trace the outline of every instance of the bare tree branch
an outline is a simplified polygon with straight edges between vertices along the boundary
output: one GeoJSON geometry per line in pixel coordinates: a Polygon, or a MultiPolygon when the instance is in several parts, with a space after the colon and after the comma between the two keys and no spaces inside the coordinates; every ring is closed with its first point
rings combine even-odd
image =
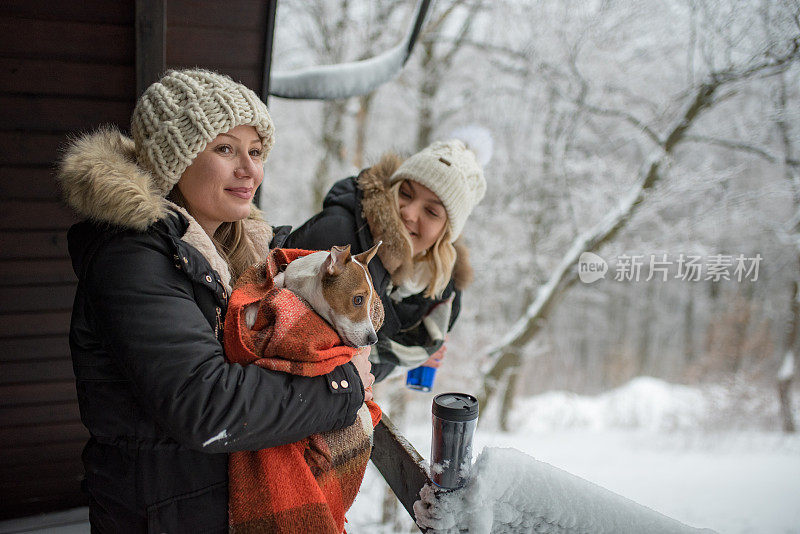
{"type": "Polygon", "coordinates": [[[718,138],[700,135],[686,135],[685,140],[687,141],[708,144],[722,147],[727,149],[749,153],[757,156],[771,163],[785,163],[791,166],[800,166],[800,160],[785,159],[781,156],[776,155],[765,148],[741,141],[718,138]]]}
{"type": "Polygon", "coordinates": [[[656,132],[642,121],[633,115],[625,111],[616,109],[604,108],[576,100],[570,102],[582,108],[591,113],[603,116],[620,118],[633,126],[645,134],[654,143],[660,146],[662,141],[656,132]]]}
{"type": "Polygon", "coordinates": [[[449,17],[455,9],[466,3],[466,0],[454,0],[441,14],[437,19],[429,21],[423,33],[430,35],[436,33],[443,24],[449,17]]]}
{"type": "Polygon", "coordinates": [[[472,24],[478,11],[482,6],[482,0],[479,0],[473,3],[465,17],[459,30],[456,38],[453,44],[446,54],[440,60],[448,69],[451,65],[456,53],[462,48],[464,41],[468,35],[472,24]]]}

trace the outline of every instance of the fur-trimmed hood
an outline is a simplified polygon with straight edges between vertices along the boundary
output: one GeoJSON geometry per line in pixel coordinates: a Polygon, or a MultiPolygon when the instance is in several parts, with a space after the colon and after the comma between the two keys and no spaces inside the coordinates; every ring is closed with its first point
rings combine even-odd
{"type": "MultiPolygon", "coordinates": [[[[412,251],[405,235],[405,230],[397,209],[395,201],[390,191],[390,179],[404,159],[394,153],[385,153],[377,164],[362,171],[357,178],[357,185],[363,194],[361,203],[364,217],[369,225],[370,231],[375,241],[382,240],[383,242],[377,253],[382,263],[394,280],[405,280],[413,271],[412,251]]],[[[472,282],[474,275],[469,259],[469,251],[460,236],[453,244],[457,254],[452,277],[457,290],[463,290],[472,282]]]]}
{"type": "MultiPolygon", "coordinates": [[[[154,185],[149,173],[136,163],[134,142],[114,127],[104,127],[96,131],[73,140],[69,145],[59,163],[57,176],[65,201],[80,217],[119,228],[144,231],[154,223],[177,211],[187,218],[189,226],[182,240],[199,250],[219,274],[229,291],[231,276],[227,264],[218,253],[212,241],[199,224],[183,209],[162,197],[154,185]]],[[[272,227],[260,218],[258,210],[253,208],[251,215],[245,222],[245,230],[259,257],[266,256],[272,236],[272,227]]]]}

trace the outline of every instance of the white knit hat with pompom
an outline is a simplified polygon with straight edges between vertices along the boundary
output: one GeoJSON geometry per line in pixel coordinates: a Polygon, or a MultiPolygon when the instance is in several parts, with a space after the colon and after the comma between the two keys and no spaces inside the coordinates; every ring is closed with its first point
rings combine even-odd
{"type": "MultiPolygon", "coordinates": [[[[480,163],[475,151],[462,140],[455,138],[447,141],[437,141],[405,160],[389,179],[391,183],[406,179],[422,184],[438,196],[446,210],[451,231],[451,241],[457,239],[474,207],[483,199],[486,191],[486,183],[482,168],[490,156],[480,163]]],[[[482,145],[491,144],[490,134],[487,141],[482,141],[482,145]]],[[[467,136],[457,132],[453,135],[463,138],[467,136]]],[[[491,145],[487,149],[491,154],[491,145]]]]}

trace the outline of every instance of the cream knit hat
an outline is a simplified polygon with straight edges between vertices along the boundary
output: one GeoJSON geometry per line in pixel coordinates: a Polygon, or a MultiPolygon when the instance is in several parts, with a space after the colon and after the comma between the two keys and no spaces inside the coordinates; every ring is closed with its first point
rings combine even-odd
{"type": "Polygon", "coordinates": [[[485,196],[486,184],[482,169],[474,153],[460,140],[454,139],[446,142],[435,142],[405,160],[389,179],[392,184],[400,180],[407,179],[420,183],[436,194],[442,202],[447,213],[451,231],[451,240],[455,241],[461,233],[468,217],[474,208],[485,196]]]}
{"type": "Polygon", "coordinates": [[[131,133],[134,140],[138,163],[152,173],[154,186],[164,196],[169,193],[196,156],[218,135],[241,125],[249,125],[255,128],[263,144],[262,160],[266,158],[274,142],[274,127],[266,106],[253,91],[224,75],[201,69],[188,69],[177,71],[170,71],[159,81],[149,86],[138,100],[132,116],[131,133]]]}

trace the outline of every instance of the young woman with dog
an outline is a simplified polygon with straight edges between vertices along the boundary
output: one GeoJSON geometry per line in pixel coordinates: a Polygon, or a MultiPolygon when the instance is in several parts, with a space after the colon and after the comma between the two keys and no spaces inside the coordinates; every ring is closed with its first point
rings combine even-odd
{"type": "Polygon", "coordinates": [[[276,446],[351,425],[368,394],[363,389],[373,381],[366,351],[322,377],[303,377],[225,361],[221,339],[226,307],[234,280],[251,264],[265,257],[275,234],[250,202],[263,179],[263,163],[273,144],[274,128],[265,105],[252,91],[224,76],[204,70],[172,71],[145,91],[132,114],[131,139],[108,127],[73,141],[60,162],[59,177],[67,202],[83,220],[69,229],[69,249],[78,282],[71,323],[70,342],[82,421],[92,435],[83,452],[92,532],[228,532],[228,453],[276,446]]]}
{"type": "Polygon", "coordinates": [[[471,282],[472,274],[466,247],[458,239],[469,215],[485,194],[486,185],[482,170],[475,153],[461,141],[436,142],[404,160],[395,154],[385,154],[377,164],[335,184],[324,199],[323,210],[289,235],[286,246],[324,251],[334,245],[350,245],[352,253],[364,252],[379,241],[383,242],[369,268],[375,288],[382,299],[385,314],[383,326],[370,356],[376,381],[384,379],[395,367],[438,366],[446,350],[444,342],[459,313],[461,292],[471,282]]]}

